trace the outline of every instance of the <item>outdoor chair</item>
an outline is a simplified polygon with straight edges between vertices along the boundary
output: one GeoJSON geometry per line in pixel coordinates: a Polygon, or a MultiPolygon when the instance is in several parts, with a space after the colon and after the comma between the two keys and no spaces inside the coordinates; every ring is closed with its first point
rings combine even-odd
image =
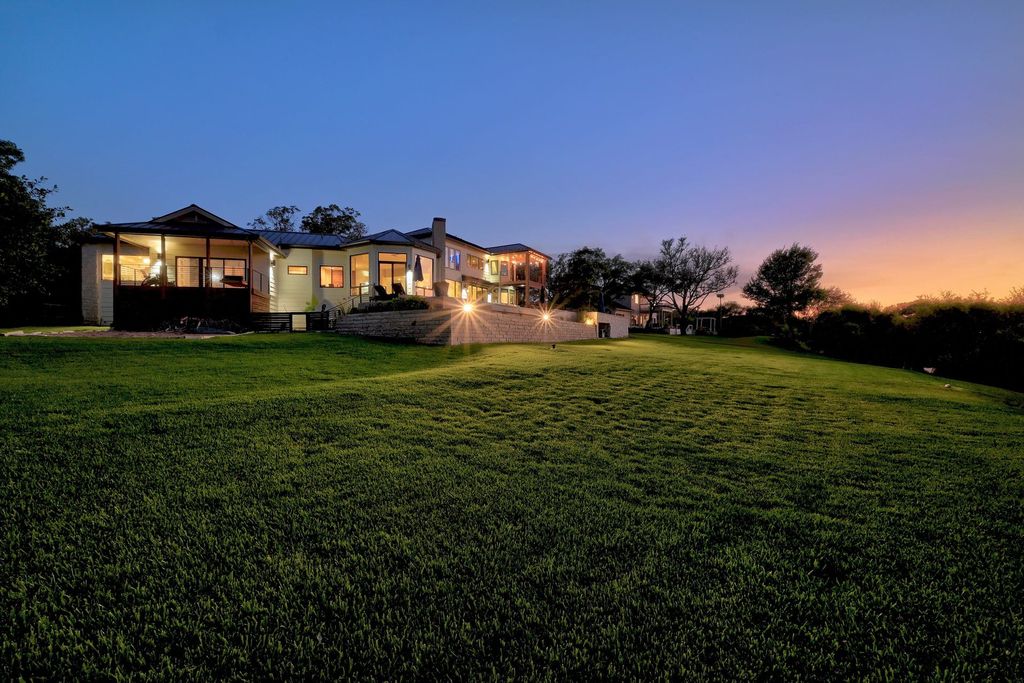
{"type": "Polygon", "coordinates": [[[396,298],[396,295],[388,294],[387,290],[381,285],[373,285],[375,295],[372,300],[379,301],[385,301],[390,300],[396,298]]]}
{"type": "Polygon", "coordinates": [[[392,286],[394,296],[399,297],[403,297],[407,295],[402,284],[398,282],[394,282],[392,286]]]}

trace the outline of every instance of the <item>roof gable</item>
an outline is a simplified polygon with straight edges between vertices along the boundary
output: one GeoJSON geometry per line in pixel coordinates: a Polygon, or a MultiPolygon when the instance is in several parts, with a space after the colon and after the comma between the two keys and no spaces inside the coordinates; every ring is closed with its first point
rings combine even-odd
{"type": "Polygon", "coordinates": [[[153,218],[151,222],[158,223],[188,223],[212,225],[219,225],[224,227],[237,228],[237,226],[224,219],[217,216],[193,203],[188,206],[173,212],[153,218]]]}

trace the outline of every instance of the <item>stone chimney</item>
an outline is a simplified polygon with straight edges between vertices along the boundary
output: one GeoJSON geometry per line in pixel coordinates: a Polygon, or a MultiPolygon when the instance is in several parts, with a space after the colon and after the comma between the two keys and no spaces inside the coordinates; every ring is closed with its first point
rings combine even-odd
{"type": "Polygon", "coordinates": [[[447,261],[446,248],[446,219],[442,217],[434,217],[432,223],[432,245],[439,250],[440,254],[437,260],[433,271],[434,275],[434,281],[435,290],[439,285],[443,291],[447,291],[446,274],[446,265],[447,261]]]}

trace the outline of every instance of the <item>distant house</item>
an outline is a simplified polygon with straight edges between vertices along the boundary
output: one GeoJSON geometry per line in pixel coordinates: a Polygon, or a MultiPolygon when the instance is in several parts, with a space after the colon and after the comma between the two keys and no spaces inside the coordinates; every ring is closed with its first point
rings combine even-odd
{"type": "Polygon", "coordinates": [[[631,326],[636,327],[666,328],[672,319],[674,309],[670,303],[662,302],[652,309],[648,300],[639,294],[633,294],[630,298],[631,326]]]}
{"type": "Polygon", "coordinates": [[[82,316],[85,322],[145,328],[186,316],[244,321],[253,314],[342,308],[347,309],[374,298],[404,294],[526,306],[543,300],[550,258],[536,249],[517,243],[487,248],[447,233],[445,218],[434,218],[431,227],[409,231],[387,230],[349,241],[336,236],[244,229],[194,204],[147,221],[100,225],[82,250],[82,316]]]}

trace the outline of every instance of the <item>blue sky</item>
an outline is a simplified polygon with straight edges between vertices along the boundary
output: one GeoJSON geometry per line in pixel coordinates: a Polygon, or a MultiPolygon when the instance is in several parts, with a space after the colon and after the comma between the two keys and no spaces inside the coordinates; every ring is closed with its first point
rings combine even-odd
{"type": "Polygon", "coordinates": [[[1024,2],[394,3],[69,3],[4,1],[0,7],[0,135],[18,143],[29,156],[22,173],[47,176],[61,187],[59,200],[100,222],[147,218],[195,202],[242,225],[271,205],[340,203],[358,208],[371,229],[426,227],[433,215],[447,216],[450,230],[481,243],[526,242],[551,254],[588,244],[634,257],[655,251],[661,238],[685,234],[698,241],[731,246],[746,275],[772,249],[798,240],[819,248],[829,283],[845,287],[863,300],[897,301],[942,289],[986,289],[1000,295],[1024,277],[1024,2]]]}

